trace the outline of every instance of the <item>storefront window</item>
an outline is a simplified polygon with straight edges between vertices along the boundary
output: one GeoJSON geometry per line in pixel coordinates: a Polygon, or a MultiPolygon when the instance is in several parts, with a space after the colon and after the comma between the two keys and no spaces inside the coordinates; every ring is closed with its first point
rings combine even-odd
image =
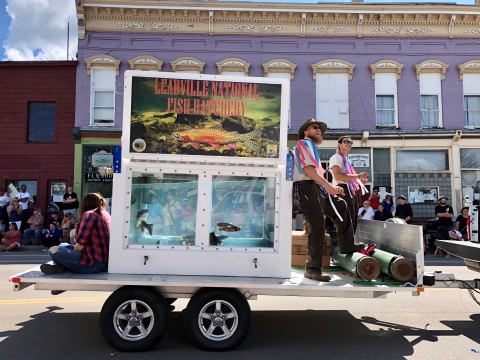
{"type": "Polygon", "coordinates": [[[460,156],[461,168],[468,169],[480,169],[480,149],[460,149],[460,156]]]}
{"type": "Polygon", "coordinates": [[[375,186],[390,187],[391,183],[390,162],[390,149],[386,148],[378,148],[373,150],[373,161],[374,177],[373,181],[375,186]]]}
{"type": "Polygon", "coordinates": [[[449,170],[448,161],[448,150],[396,150],[396,171],[445,171],[449,170]]]}
{"type": "Polygon", "coordinates": [[[247,177],[234,177],[214,176],[212,180],[212,214],[210,240],[210,246],[240,247],[249,248],[254,247],[273,248],[274,240],[275,188],[275,178],[247,177]]]}
{"type": "Polygon", "coordinates": [[[112,194],[112,187],[113,175],[100,176],[98,172],[98,167],[103,166],[110,167],[113,163],[113,146],[92,146],[88,145],[83,147],[83,174],[84,178],[83,183],[82,196],[88,193],[93,193],[91,192],[100,193],[108,201],[112,194]],[[99,162],[98,159],[101,159],[105,161],[99,162]],[[91,161],[96,159],[97,161],[91,161]],[[107,162],[111,160],[111,162],[107,162]]]}
{"type": "Polygon", "coordinates": [[[169,245],[182,246],[193,245],[195,241],[196,218],[198,191],[198,175],[182,174],[150,174],[134,172],[132,178],[130,228],[129,237],[129,244],[152,245],[169,245]]]}
{"type": "Polygon", "coordinates": [[[35,180],[6,180],[6,191],[13,197],[17,195],[17,193],[21,191],[21,185],[26,185],[27,189],[25,190],[30,194],[29,205],[33,205],[36,203],[37,193],[37,181],[35,180]]]}

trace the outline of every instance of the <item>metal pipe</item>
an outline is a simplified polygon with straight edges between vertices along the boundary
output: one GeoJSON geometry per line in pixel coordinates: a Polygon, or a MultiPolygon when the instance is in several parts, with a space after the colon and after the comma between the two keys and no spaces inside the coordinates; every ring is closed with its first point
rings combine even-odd
{"type": "Polygon", "coordinates": [[[352,274],[353,274],[364,280],[369,281],[376,279],[380,274],[380,266],[379,262],[375,259],[357,252],[345,254],[340,254],[338,247],[334,247],[331,252],[333,262],[352,274]]]}

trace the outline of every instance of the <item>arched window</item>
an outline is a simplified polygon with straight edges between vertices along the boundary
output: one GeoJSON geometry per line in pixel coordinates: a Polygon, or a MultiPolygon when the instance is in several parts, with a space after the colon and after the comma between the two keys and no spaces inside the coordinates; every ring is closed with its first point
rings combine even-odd
{"type": "Polygon", "coordinates": [[[203,69],[205,64],[206,63],[192,57],[182,57],[170,62],[170,63],[172,67],[172,72],[183,72],[200,74],[203,73],[203,69]]]}
{"type": "Polygon", "coordinates": [[[237,58],[228,58],[216,63],[218,70],[218,75],[242,76],[248,76],[249,70],[251,64],[241,59],[237,58]]]}
{"type": "Polygon", "coordinates": [[[157,71],[161,71],[164,62],[154,57],[146,55],[142,55],[137,57],[136,57],[128,61],[131,70],[157,71]]]}

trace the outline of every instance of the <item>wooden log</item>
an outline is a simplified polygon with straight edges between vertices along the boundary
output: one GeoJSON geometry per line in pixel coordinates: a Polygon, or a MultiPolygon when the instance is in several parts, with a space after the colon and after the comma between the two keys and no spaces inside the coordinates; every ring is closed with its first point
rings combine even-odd
{"type": "Polygon", "coordinates": [[[376,279],[380,274],[380,266],[379,262],[375,259],[357,252],[345,254],[340,254],[338,247],[334,247],[331,252],[331,255],[334,263],[340,266],[349,272],[355,275],[364,280],[369,281],[376,279]]]}

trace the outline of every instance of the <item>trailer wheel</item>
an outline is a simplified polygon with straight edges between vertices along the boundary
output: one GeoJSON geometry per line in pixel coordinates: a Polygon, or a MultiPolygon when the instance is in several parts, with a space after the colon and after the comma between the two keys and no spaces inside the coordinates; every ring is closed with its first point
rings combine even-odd
{"type": "Polygon", "coordinates": [[[145,351],[154,347],[162,338],[165,334],[169,318],[169,313],[167,303],[161,294],[153,288],[129,286],[121,288],[113,293],[103,305],[100,316],[100,327],[102,335],[109,344],[117,350],[126,352],[137,351],[145,351]]]}
{"type": "Polygon", "coordinates": [[[185,312],[184,324],[188,339],[203,350],[218,351],[232,350],[242,344],[249,332],[251,323],[251,311],[248,302],[242,294],[237,289],[202,289],[191,298],[185,312]]]}

